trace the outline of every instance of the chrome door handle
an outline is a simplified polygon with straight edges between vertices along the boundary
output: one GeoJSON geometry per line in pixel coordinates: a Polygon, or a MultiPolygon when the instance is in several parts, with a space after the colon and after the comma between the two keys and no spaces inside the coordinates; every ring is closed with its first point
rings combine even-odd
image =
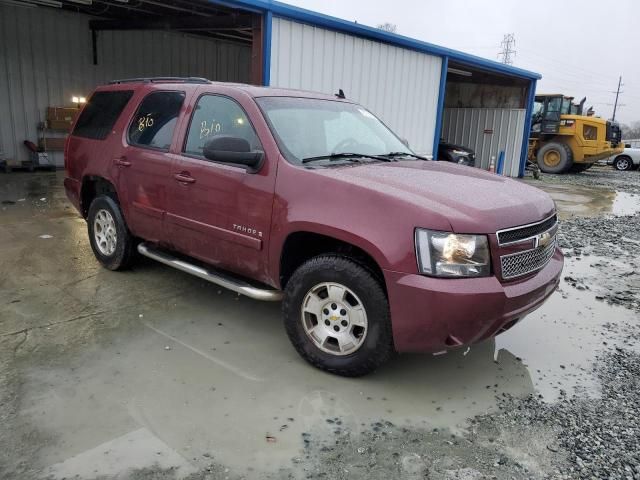
{"type": "Polygon", "coordinates": [[[174,174],[174,177],[178,182],[186,184],[192,184],[196,182],[196,180],[192,177],[187,174],[181,173],[177,173],[179,174],[174,174]]]}
{"type": "Polygon", "coordinates": [[[114,161],[115,165],[123,167],[129,167],[132,165],[131,162],[126,160],[126,157],[121,157],[114,159],[114,161]]]}

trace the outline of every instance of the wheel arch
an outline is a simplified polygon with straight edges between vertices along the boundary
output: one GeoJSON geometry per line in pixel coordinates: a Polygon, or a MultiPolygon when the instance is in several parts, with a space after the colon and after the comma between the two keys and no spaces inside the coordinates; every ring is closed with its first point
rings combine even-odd
{"type": "Polygon", "coordinates": [[[338,254],[349,258],[371,271],[381,284],[386,294],[386,287],[383,270],[384,258],[381,252],[363,239],[353,237],[351,233],[337,231],[329,232],[319,232],[313,229],[306,228],[289,232],[283,241],[278,260],[278,273],[277,277],[281,288],[284,289],[293,272],[301,265],[308,260],[321,254],[338,254]]]}
{"type": "Polygon", "coordinates": [[[80,204],[81,212],[84,218],[87,218],[88,213],[91,202],[99,195],[107,195],[114,199],[118,204],[119,202],[118,194],[114,184],[110,180],[98,175],[85,175],[82,179],[80,194],[80,204]]]}

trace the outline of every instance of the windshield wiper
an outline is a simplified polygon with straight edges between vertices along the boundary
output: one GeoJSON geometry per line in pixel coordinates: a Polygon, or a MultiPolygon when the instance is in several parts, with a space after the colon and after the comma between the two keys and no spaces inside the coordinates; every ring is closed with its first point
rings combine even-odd
{"type": "Polygon", "coordinates": [[[428,161],[429,159],[426,157],[407,152],[391,152],[383,155],[386,157],[393,158],[407,156],[422,160],[428,161]]]}
{"type": "Polygon", "coordinates": [[[328,155],[319,156],[304,158],[302,161],[303,164],[319,160],[325,160],[334,161],[342,159],[350,159],[365,158],[383,161],[388,162],[393,160],[386,155],[384,156],[373,155],[358,153],[345,152],[341,153],[335,153],[328,155]]]}

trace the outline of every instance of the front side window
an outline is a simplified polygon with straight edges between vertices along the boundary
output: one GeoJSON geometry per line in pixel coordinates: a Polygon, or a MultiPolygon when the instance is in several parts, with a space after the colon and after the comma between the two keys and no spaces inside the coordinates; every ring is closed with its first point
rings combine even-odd
{"type": "Polygon", "coordinates": [[[108,136],[120,115],[133,95],[133,91],[129,90],[121,90],[119,91],[98,91],[93,94],[83,109],[77,121],[72,135],[92,139],[103,140],[108,136]]]}
{"type": "Polygon", "coordinates": [[[203,151],[206,142],[219,135],[224,135],[242,138],[248,141],[252,151],[261,151],[262,147],[253,127],[242,108],[233,100],[227,97],[216,95],[204,95],[198,101],[192,117],[185,145],[184,152],[189,155],[204,158],[203,151]]]}
{"type": "Polygon", "coordinates": [[[268,120],[283,153],[290,162],[299,164],[305,159],[344,153],[370,155],[385,155],[393,152],[412,153],[398,137],[370,112],[357,104],[336,101],[306,98],[286,97],[263,97],[256,99],[268,120]]]}
{"type": "Polygon", "coordinates": [[[129,143],[133,145],[168,151],[171,144],[176,124],[185,96],[184,92],[177,92],[155,92],[147,95],[141,103],[129,127],[128,135],[129,143]]]}

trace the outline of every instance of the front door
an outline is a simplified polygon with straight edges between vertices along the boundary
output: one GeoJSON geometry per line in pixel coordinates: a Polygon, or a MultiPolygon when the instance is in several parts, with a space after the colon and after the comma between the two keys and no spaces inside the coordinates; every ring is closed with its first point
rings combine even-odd
{"type": "Polygon", "coordinates": [[[175,155],[171,172],[173,180],[167,214],[167,225],[172,243],[179,251],[219,267],[258,279],[266,279],[267,263],[267,253],[275,183],[275,169],[267,157],[258,172],[253,173],[242,167],[209,161],[203,156],[203,148],[206,141],[217,135],[229,135],[246,139],[255,151],[265,151],[248,116],[239,103],[230,97],[205,93],[196,100],[192,115],[185,129],[185,140],[179,155],[175,155]]]}
{"type": "Polygon", "coordinates": [[[128,225],[133,234],[148,241],[163,243],[167,240],[163,227],[163,219],[166,212],[167,190],[171,184],[169,180],[172,160],[169,152],[178,118],[185,99],[185,93],[177,91],[158,91],[150,93],[143,99],[130,124],[127,132],[126,145],[114,161],[119,169],[120,185],[124,187],[122,193],[125,197],[123,204],[128,208],[126,213],[128,225]]]}

